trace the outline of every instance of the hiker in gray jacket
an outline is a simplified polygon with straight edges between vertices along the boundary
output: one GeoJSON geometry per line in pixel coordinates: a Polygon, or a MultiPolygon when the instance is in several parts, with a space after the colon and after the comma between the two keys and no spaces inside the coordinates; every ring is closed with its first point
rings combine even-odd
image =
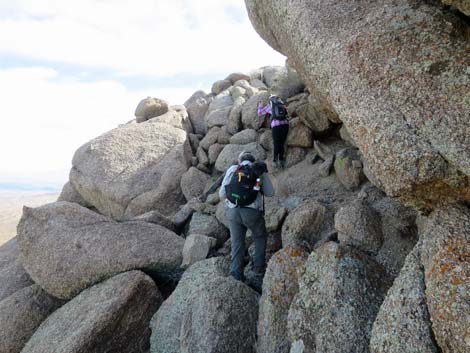
{"type": "Polygon", "coordinates": [[[260,274],[264,273],[266,265],[265,252],[266,252],[267,234],[264,217],[264,213],[262,195],[269,197],[274,196],[275,191],[267,172],[266,164],[262,162],[255,163],[255,158],[250,152],[242,152],[239,156],[238,160],[239,164],[231,166],[227,171],[223,180],[219,193],[221,199],[225,198],[231,238],[231,275],[238,280],[244,281],[244,271],[245,237],[248,228],[252,231],[255,247],[255,252],[253,262],[253,269],[255,273],[260,274]],[[261,166],[261,173],[255,170],[260,166],[261,166]],[[245,195],[243,189],[248,190],[245,195]],[[251,179],[256,178],[256,183],[251,179]],[[249,189],[245,185],[250,185],[249,189]]]}

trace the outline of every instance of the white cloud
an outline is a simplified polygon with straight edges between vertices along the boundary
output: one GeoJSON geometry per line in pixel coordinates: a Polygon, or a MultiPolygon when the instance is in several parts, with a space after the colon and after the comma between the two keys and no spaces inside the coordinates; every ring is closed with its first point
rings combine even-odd
{"type": "Polygon", "coordinates": [[[10,61],[0,61],[0,90],[1,94],[0,113],[0,182],[43,183],[47,180],[58,185],[66,181],[73,153],[82,143],[133,118],[134,110],[139,100],[147,96],[164,98],[173,104],[183,103],[192,93],[201,87],[180,87],[185,75],[226,75],[234,71],[245,71],[267,65],[283,64],[284,58],[261,40],[249,23],[243,0],[80,0],[0,0],[0,56],[7,54],[10,61]],[[138,84],[142,77],[148,82],[160,82],[152,89],[144,89],[138,84]],[[10,58],[21,58],[25,62],[32,62],[34,67],[20,67],[10,58]],[[180,86],[171,83],[171,75],[178,75],[180,86]],[[108,79],[96,79],[97,72],[108,79]],[[125,83],[131,81],[133,89],[129,89],[125,83]]]}
{"type": "Polygon", "coordinates": [[[268,47],[251,27],[242,0],[200,0],[196,1],[180,0],[165,1],[151,0],[132,1],[120,0],[45,1],[19,0],[15,9],[8,8],[8,13],[15,13],[0,21],[0,51],[39,59],[93,67],[111,68],[125,74],[141,74],[157,76],[170,75],[183,72],[194,73],[227,72],[234,70],[244,71],[268,64],[282,63],[283,57],[268,47]]]}
{"type": "Polygon", "coordinates": [[[70,79],[59,79],[56,71],[45,68],[16,69],[0,70],[0,92],[2,92],[2,103],[0,107],[1,126],[0,135],[0,183],[46,183],[61,184],[66,181],[73,153],[78,147],[92,138],[134,118],[134,110],[140,100],[148,95],[166,98],[171,103],[183,103],[194,91],[190,89],[161,88],[144,92],[130,92],[121,83],[114,81],[104,81],[85,83],[70,79]]]}

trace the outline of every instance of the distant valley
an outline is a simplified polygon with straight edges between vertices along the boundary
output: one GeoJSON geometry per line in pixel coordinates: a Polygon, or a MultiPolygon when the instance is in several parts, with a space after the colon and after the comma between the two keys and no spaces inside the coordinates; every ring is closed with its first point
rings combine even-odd
{"type": "Polygon", "coordinates": [[[22,209],[24,205],[32,207],[36,207],[56,200],[59,194],[57,193],[8,191],[0,191],[0,245],[4,243],[16,235],[16,226],[22,215],[22,209]]]}

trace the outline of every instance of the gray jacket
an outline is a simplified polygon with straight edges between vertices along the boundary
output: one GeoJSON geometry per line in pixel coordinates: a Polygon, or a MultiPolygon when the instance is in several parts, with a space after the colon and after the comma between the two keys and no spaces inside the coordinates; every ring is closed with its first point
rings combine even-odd
{"type": "MultiPolygon", "coordinates": [[[[237,206],[229,201],[226,197],[225,186],[228,185],[233,174],[238,167],[238,165],[232,165],[227,171],[223,180],[220,188],[219,193],[220,198],[225,200],[226,205],[230,208],[234,208],[237,206]]],[[[274,188],[270,179],[267,173],[263,173],[261,177],[261,190],[264,195],[268,197],[274,196],[275,192],[274,188]]],[[[262,195],[263,194],[259,193],[257,199],[251,204],[244,207],[248,207],[260,210],[262,207],[262,195]]],[[[248,161],[243,161],[241,164],[243,165],[248,164],[253,164],[248,161]]]]}

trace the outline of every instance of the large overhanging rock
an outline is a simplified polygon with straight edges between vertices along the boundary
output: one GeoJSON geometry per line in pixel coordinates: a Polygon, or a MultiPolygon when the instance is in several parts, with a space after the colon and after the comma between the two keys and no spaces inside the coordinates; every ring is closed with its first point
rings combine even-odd
{"type": "Polygon", "coordinates": [[[78,149],[72,161],[73,166],[70,173],[71,184],[87,203],[93,206],[101,213],[118,220],[130,219],[136,216],[156,209],[166,215],[175,212],[184,199],[180,187],[180,181],[184,172],[188,169],[191,157],[191,150],[185,131],[163,123],[155,122],[144,122],[146,123],[129,125],[115,129],[87,143],[78,149]]]}
{"type": "Polygon", "coordinates": [[[421,207],[433,207],[436,200],[470,199],[470,128],[469,122],[470,102],[470,82],[468,68],[470,52],[465,31],[468,24],[456,16],[428,2],[382,0],[373,2],[337,0],[294,0],[245,0],[251,20],[259,34],[274,48],[287,56],[316,100],[338,114],[367,161],[370,174],[377,185],[391,195],[421,207]]]}
{"type": "Polygon", "coordinates": [[[152,330],[151,343],[151,353],[159,353],[204,352],[245,353],[253,353],[255,349],[256,323],[258,312],[258,294],[247,286],[229,276],[229,264],[226,259],[218,257],[198,262],[190,267],[184,274],[176,289],[169,298],[165,301],[152,319],[150,326],[152,330]]]}
{"type": "Polygon", "coordinates": [[[71,298],[82,290],[103,279],[131,269],[143,269],[153,273],[157,279],[168,280],[178,273],[182,258],[184,240],[169,230],[158,225],[144,222],[131,222],[119,223],[76,204],[65,202],[57,202],[33,209],[25,207],[18,228],[18,239],[21,251],[21,257],[25,268],[33,280],[48,292],[57,297],[66,299],[71,298]]]}
{"type": "Polygon", "coordinates": [[[18,353],[22,351],[23,347],[43,321],[53,312],[63,304],[63,301],[53,297],[40,288],[38,285],[31,285],[16,292],[4,300],[0,300],[0,353],[18,353]]]}
{"type": "Polygon", "coordinates": [[[151,279],[143,273],[138,271],[132,271],[118,275],[84,291],[51,315],[40,327],[30,339],[22,352],[27,353],[39,353],[60,352],[64,353],[99,352],[116,352],[125,353],[144,352],[148,349],[150,332],[148,324],[153,314],[161,303],[163,298],[151,279]]]}
{"type": "Polygon", "coordinates": [[[423,241],[421,252],[421,260],[424,268],[425,278],[425,290],[428,307],[436,340],[443,353],[462,353],[470,351],[470,303],[469,299],[470,287],[470,210],[464,206],[450,206],[438,210],[429,217],[420,233],[420,237],[423,241]]]}

